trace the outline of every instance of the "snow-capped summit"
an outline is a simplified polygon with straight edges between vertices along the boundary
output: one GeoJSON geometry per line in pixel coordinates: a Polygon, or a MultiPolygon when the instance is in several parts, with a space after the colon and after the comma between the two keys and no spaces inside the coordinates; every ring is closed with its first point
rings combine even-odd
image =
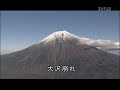
{"type": "Polygon", "coordinates": [[[51,34],[45,38],[41,40],[38,44],[42,43],[49,44],[64,43],[65,42],[72,41],[78,44],[78,43],[82,43],[80,41],[80,37],[79,37],[68,32],[64,30],[62,31],[57,31],[51,34]],[[52,42],[53,43],[51,43],[51,42],[52,42]]]}
{"type": "Polygon", "coordinates": [[[64,30],[65,31],[57,31],[51,34],[42,40],[41,41],[41,42],[46,41],[54,40],[57,39],[61,39],[66,40],[64,39],[74,37],[76,36],[72,34],[64,30]]]}

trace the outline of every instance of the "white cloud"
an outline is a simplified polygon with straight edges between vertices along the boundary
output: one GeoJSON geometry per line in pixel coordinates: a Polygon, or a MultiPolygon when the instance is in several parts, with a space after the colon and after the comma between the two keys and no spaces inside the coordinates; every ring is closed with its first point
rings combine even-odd
{"type": "Polygon", "coordinates": [[[104,48],[102,47],[107,48],[120,48],[120,42],[114,42],[110,40],[106,40],[98,39],[96,40],[88,38],[80,37],[82,38],[80,38],[83,43],[89,45],[101,48],[101,47],[104,48]]]}
{"type": "Polygon", "coordinates": [[[119,46],[120,44],[120,42],[114,42],[115,45],[119,46]]]}

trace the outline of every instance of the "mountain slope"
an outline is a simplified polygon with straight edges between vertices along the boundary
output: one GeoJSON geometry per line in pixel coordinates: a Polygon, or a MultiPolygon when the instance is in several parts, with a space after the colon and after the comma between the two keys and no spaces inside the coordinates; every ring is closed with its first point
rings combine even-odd
{"type": "Polygon", "coordinates": [[[20,51],[6,55],[3,55],[1,58],[1,65],[2,65],[1,69],[2,73],[1,77],[4,78],[31,78],[44,79],[42,78],[57,79],[65,78],[74,79],[79,79],[84,78],[82,79],[91,78],[97,79],[104,78],[119,78],[119,56],[108,53],[91,46],[89,46],[85,44],[79,38],[79,37],[69,33],[70,32],[64,31],[59,31],[53,33],[38,43],[32,46],[20,51]],[[61,66],[66,66],[71,67],[71,66],[75,68],[75,71],[70,71],[66,72],[60,71],[48,71],[48,67],[51,66],[58,66],[56,65],[63,67],[61,66]]]}

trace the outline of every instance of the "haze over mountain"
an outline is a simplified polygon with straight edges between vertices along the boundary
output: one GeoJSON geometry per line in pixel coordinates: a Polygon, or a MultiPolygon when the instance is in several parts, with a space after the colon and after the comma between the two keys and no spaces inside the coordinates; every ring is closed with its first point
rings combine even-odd
{"type": "Polygon", "coordinates": [[[108,78],[119,78],[119,56],[112,54],[106,52],[95,47],[105,47],[109,45],[116,48],[118,46],[110,41],[108,41],[94,40],[86,38],[81,38],[66,31],[58,31],[51,34],[36,44],[29,47],[23,50],[9,54],[3,55],[1,57],[1,77],[4,78],[34,78],[41,79],[45,78],[52,79],[59,79],[63,78],[74,79],[84,79],[91,78],[95,79],[108,78]],[[74,72],[68,71],[69,72],[56,71],[58,72],[53,71],[49,72],[48,69],[49,66],[56,66],[58,65],[62,67],[63,66],[71,66],[75,68],[75,70],[74,72]]]}

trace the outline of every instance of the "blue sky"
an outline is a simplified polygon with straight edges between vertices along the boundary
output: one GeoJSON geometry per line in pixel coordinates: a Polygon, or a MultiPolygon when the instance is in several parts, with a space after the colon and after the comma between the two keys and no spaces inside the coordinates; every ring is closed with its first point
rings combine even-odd
{"type": "Polygon", "coordinates": [[[108,39],[114,41],[119,41],[119,11],[1,11],[1,54],[8,53],[20,50],[32,45],[44,38],[50,34],[56,31],[63,30],[63,29],[78,36],[83,37],[95,39],[108,39]]]}

